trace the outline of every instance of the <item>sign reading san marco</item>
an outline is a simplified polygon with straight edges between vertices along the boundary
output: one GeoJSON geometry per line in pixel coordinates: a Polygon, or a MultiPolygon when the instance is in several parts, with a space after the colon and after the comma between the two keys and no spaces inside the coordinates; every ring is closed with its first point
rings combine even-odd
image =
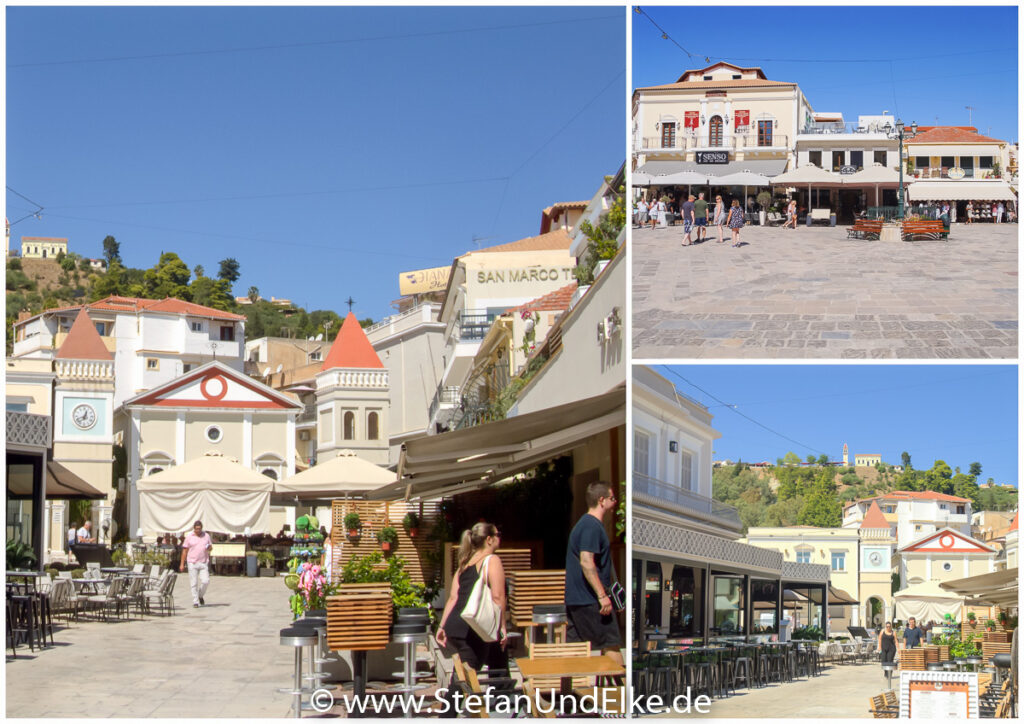
{"type": "Polygon", "coordinates": [[[696,151],[696,164],[728,164],[728,151],[696,151]]]}

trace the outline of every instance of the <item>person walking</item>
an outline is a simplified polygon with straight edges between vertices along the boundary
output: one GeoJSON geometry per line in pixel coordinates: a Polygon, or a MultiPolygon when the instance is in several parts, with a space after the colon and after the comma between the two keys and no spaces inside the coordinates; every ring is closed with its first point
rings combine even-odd
{"type": "Polygon", "coordinates": [[[707,215],[708,203],[704,198],[704,193],[700,191],[698,200],[694,204],[694,222],[697,232],[697,243],[702,242],[706,240],[707,226],[707,215]]]}
{"type": "Polygon", "coordinates": [[[692,245],[693,242],[691,236],[694,220],[694,216],[695,206],[694,201],[695,197],[691,194],[686,202],[684,202],[681,209],[684,232],[684,240],[682,244],[684,246],[692,245]]]}
{"type": "Polygon", "coordinates": [[[903,633],[903,640],[902,644],[904,648],[910,649],[920,647],[923,636],[923,630],[916,626],[916,620],[913,616],[908,619],[908,624],[903,633]]]}
{"type": "Polygon", "coordinates": [[[437,632],[437,642],[448,651],[459,654],[465,664],[478,672],[486,663],[489,669],[507,669],[507,658],[505,648],[507,644],[506,579],[501,559],[495,553],[500,545],[500,533],[494,525],[486,522],[478,522],[470,529],[463,532],[458,551],[458,566],[437,632]],[[501,618],[498,641],[492,642],[484,641],[461,616],[472,591],[485,568],[493,602],[499,609],[501,618]]]}
{"type": "Polygon", "coordinates": [[[733,245],[734,248],[740,246],[740,238],[739,233],[744,224],[744,216],[738,200],[733,199],[728,218],[728,225],[732,231],[733,245]]]}
{"type": "Polygon", "coordinates": [[[636,225],[641,228],[645,225],[648,219],[649,207],[644,197],[641,196],[637,205],[637,209],[635,221],[636,225]]]}
{"type": "Polygon", "coordinates": [[[893,663],[897,649],[896,636],[891,621],[887,621],[883,629],[879,632],[877,649],[881,654],[881,663],[893,663]]]}
{"type": "Polygon", "coordinates": [[[615,577],[610,542],[604,524],[605,518],[616,508],[617,502],[610,483],[601,480],[589,484],[584,495],[588,510],[570,531],[565,559],[565,602],[568,620],[566,638],[568,642],[590,641],[593,650],[598,649],[622,666],[623,661],[620,651],[622,641],[609,592],[615,577]]]}
{"type": "Polygon", "coordinates": [[[185,536],[182,548],[180,569],[188,569],[194,608],[205,605],[204,595],[209,585],[209,552],[212,547],[212,541],[208,533],[203,530],[202,521],[196,520],[192,532],[185,536]]]}
{"type": "Polygon", "coordinates": [[[967,216],[967,224],[972,224],[974,219],[974,207],[972,201],[968,201],[966,208],[967,216]]]}
{"type": "Polygon", "coordinates": [[[1005,211],[1005,207],[1002,201],[999,201],[996,207],[996,223],[1002,223],[1003,218],[1005,211]]]}
{"type": "Polygon", "coordinates": [[[783,228],[790,227],[795,230],[797,227],[797,204],[795,199],[791,199],[788,203],[786,213],[787,217],[786,221],[783,225],[783,228]]]}
{"type": "Polygon", "coordinates": [[[663,215],[667,213],[667,207],[663,198],[652,202],[650,209],[651,230],[655,229],[663,216],[663,215]]]}
{"type": "Polygon", "coordinates": [[[718,234],[718,243],[724,243],[724,235],[723,228],[726,222],[726,212],[722,197],[719,194],[716,198],[716,204],[714,210],[714,223],[717,228],[718,234]]]}

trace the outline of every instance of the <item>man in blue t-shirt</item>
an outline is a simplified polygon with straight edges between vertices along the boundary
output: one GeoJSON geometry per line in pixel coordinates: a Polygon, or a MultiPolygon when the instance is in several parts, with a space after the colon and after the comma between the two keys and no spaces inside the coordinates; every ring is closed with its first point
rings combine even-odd
{"type": "Polygon", "coordinates": [[[566,555],[565,600],[568,618],[567,641],[590,641],[593,649],[600,649],[622,665],[620,650],[622,640],[608,591],[614,579],[610,542],[604,526],[604,520],[608,513],[615,509],[617,501],[608,482],[601,481],[590,484],[586,491],[587,514],[582,516],[570,533],[566,555]]]}
{"type": "Polygon", "coordinates": [[[920,646],[923,634],[923,630],[916,626],[916,620],[913,616],[908,619],[908,624],[903,633],[903,636],[905,648],[916,648],[920,646]]]}

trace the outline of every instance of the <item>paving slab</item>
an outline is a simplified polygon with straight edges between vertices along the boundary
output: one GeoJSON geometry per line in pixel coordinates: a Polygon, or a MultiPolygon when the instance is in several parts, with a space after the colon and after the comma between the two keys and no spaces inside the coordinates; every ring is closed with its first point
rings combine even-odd
{"type": "Polygon", "coordinates": [[[682,227],[632,229],[632,331],[634,359],[782,358],[984,358],[1017,359],[1017,253],[1019,228],[1017,224],[955,224],[949,241],[880,242],[848,239],[845,227],[801,227],[796,230],[748,225],[742,231],[739,249],[712,239],[697,245],[681,247],[682,227]]]}
{"type": "Polygon", "coordinates": [[[275,690],[290,685],[293,674],[293,652],[278,643],[278,631],[290,624],[289,592],[280,578],[212,577],[204,608],[192,608],[187,575],[181,574],[175,586],[176,616],[153,616],[109,623],[83,618],[55,631],[56,646],[32,652],[20,645],[16,661],[6,652],[6,714],[8,718],[50,717],[97,718],[124,717],[199,718],[214,717],[279,718],[288,716],[291,699],[275,690]]]}

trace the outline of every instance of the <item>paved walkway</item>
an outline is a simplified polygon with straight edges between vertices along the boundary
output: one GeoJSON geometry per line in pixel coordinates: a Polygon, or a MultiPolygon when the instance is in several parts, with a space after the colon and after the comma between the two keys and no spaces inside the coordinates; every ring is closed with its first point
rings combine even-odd
{"type": "Polygon", "coordinates": [[[846,228],[814,227],[794,230],[750,225],[741,231],[742,247],[711,241],[691,247],[681,247],[682,228],[632,230],[633,260],[633,337],[634,359],[707,358],[1017,358],[1017,224],[955,224],[949,241],[888,242],[847,240],[846,228]]]}
{"type": "MultiPolygon", "coordinates": [[[[741,689],[729,697],[713,700],[709,714],[690,714],[697,717],[778,719],[805,718],[826,720],[850,718],[872,718],[869,712],[870,698],[885,691],[887,687],[880,666],[876,663],[829,665],[820,676],[781,684],[772,684],[763,688],[741,689]]],[[[665,714],[655,718],[671,718],[675,715],[665,714]]]]}
{"type": "Polygon", "coordinates": [[[55,633],[56,646],[30,653],[26,647],[18,647],[18,660],[12,660],[8,648],[6,667],[6,712],[8,717],[69,717],[80,718],[133,717],[195,718],[206,717],[287,717],[291,699],[275,690],[291,684],[293,663],[292,650],[279,646],[278,632],[292,620],[287,601],[290,593],[279,578],[212,577],[204,608],[192,609],[187,575],[181,574],[175,588],[176,616],[147,616],[142,620],[105,623],[84,618],[55,633]]]}

